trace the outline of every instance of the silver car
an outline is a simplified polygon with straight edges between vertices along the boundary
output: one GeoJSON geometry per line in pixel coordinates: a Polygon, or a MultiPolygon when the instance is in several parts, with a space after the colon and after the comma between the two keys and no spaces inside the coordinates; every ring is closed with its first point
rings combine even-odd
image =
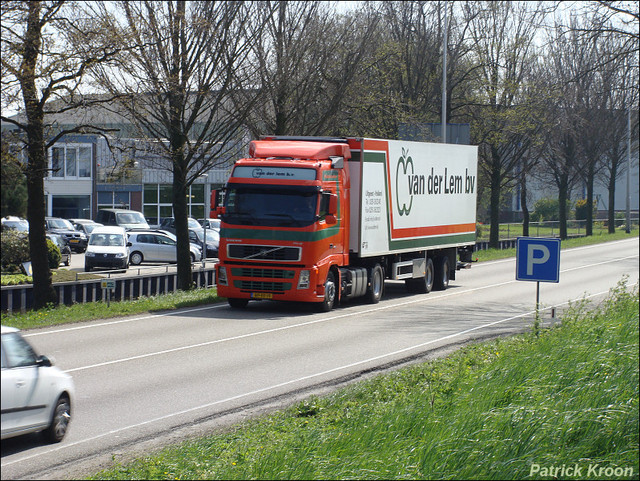
{"type": "MultiPolygon", "coordinates": [[[[146,230],[142,231],[129,231],[130,253],[130,265],[138,265],[144,262],[177,262],[177,256],[176,247],[177,245],[175,236],[169,232],[157,230],[146,230]]],[[[190,242],[190,249],[191,263],[201,259],[201,249],[190,242]]]]}
{"type": "Polygon", "coordinates": [[[72,377],[53,366],[47,356],[38,356],[29,343],[23,338],[18,329],[1,326],[1,438],[3,439],[29,433],[42,431],[49,442],[60,442],[67,432],[71,418],[74,389],[72,377]]]}

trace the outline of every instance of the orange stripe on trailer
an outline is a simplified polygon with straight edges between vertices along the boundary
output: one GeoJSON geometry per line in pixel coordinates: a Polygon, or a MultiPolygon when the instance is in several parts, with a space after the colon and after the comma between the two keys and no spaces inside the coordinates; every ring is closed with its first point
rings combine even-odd
{"type": "Polygon", "coordinates": [[[392,239],[409,238],[433,235],[458,234],[461,233],[475,233],[476,226],[472,223],[467,224],[462,224],[424,227],[392,229],[392,239]]]}
{"type": "Polygon", "coordinates": [[[364,147],[365,151],[382,151],[388,153],[388,141],[384,140],[364,139],[364,147]]]}

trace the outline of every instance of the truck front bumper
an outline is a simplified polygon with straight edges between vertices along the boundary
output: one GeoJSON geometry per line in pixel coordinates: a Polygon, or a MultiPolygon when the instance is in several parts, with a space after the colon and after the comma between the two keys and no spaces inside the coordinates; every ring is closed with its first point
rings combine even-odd
{"type": "Polygon", "coordinates": [[[323,277],[318,267],[305,268],[297,267],[271,267],[257,266],[253,267],[217,264],[216,269],[216,274],[218,294],[223,297],[232,298],[260,300],[274,300],[308,302],[321,302],[324,298],[324,280],[326,276],[326,271],[323,277]]]}

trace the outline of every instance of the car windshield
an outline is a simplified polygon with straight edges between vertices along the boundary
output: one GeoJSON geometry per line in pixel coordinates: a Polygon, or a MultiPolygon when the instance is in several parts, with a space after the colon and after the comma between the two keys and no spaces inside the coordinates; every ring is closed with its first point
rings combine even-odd
{"type": "Polygon", "coordinates": [[[66,220],[64,219],[52,219],[48,221],[51,227],[51,228],[75,230],[72,224],[66,220]]]}
{"type": "Polygon", "coordinates": [[[52,235],[48,235],[50,236],[47,236],[51,241],[59,247],[61,247],[64,245],[64,241],[58,236],[52,235]]]}
{"type": "Polygon", "coordinates": [[[146,220],[142,214],[138,212],[126,212],[122,213],[116,213],[117,224],[146,224],[146,220]]]}
{"type": "Polygon", "coordinates": [[[199,229],[203,227],[193,218],[188,218],[188,228],[195,229],[199,229]]]}
{"type": "Polygon", "coordinates": [[[223,220],[230,224],[266,226],[291,226],[298,227],[307,226],[315,222],[317,213],[319,188],[314,186],[288,186],[231,184],[227,189],[225,200],[226,211],[223,220]]]}
{"type": "Polygon", "coordinates": [[[89,245],[96,246],[121,246],[125,245],[124,240],[124,235],[120,234],[93,233],[90,238],[89,245]]]}
{"type": "Polygon", "coordinates": [[[28,232],[29,228],[29,225],[27,221],[17,220],[19,221],[3,221],[2,224],[3,227],[13,229],[24,232],[28,232]]]}
{"type": "Polygon", "coordinates": [[[98,224],[83,224],[84,226],[84,228],[87,233],[91,233],[96,227],[100,227],[102,225],[98,224]]]}

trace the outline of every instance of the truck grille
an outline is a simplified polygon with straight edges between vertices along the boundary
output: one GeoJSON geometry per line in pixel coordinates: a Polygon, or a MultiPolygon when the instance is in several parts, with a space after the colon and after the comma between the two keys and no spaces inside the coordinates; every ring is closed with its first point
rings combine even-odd
{"type": "Polygon", "coordinates": [[[283,292],[291,289],[292,284],[290,283],[263,281],[235,280],[233,286],[242,290],[251,291],[260,291],[279,292],[283,292]]]}
{"type": "Polygon", "coordinates": [[[232,244],[228,246],[228,257],[236,259],[252,259],[264,261],[299,261],[301,257],[301,247],[283,247],[264,245],[250,245],[232,244]]]}
{"type": "Polygon", "coordinates": [[[295,271],[287,270],[270,269],[254,268],[233,268],[231,272],[234,277],[266,278],[281,279],[293,279],[295,275],[295,271]]]}

